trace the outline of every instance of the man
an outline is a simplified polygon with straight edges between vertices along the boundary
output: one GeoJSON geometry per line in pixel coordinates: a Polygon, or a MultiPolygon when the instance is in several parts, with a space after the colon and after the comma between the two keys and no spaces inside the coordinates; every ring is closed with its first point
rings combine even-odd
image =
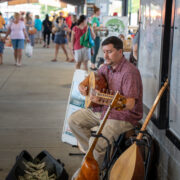
{"type": "MultiPolygon", "coordinates": [[[[110,113],[107,121],[102,131],[102,133],[105,137],[109,139],[111,145],[118,138],[120,134],[133,128],[142,117],[143,112],[142,103],[142,83],[139,71],[136,67],[127,61],[123,55],[123,42],[117,37],[113,36],[109,37],[103,41],[102,46],[106,63],[98,70],[98,74],[102,76],[106,79],[108,86],[109,91],[119,91],[119,93],[127,98],[126,107],[122,111],[118,111],[113,108],[110,113]]],[[[69,126],[71,130],[77,139],[82,148],[86,151],[92,142],[91,131],[93,130],[97,130],[104,115],[107,109],[107,106],[102,105],[98,105],[89,109],[82,109],[73,113],[69,119],[69,126]]],[[[106,149],[107,143],[102,137],[97,143],[93,153],[95,158],[101,168],[104,157],[106,149]]],[[[87,95],[88,85],[84,85],[84,83],[80,83],[79,88],[81,94],[85,96],[87,95]]],[[[97,102],[97,98],[91,95],[91,99],[93,102],[97,102]]]]}
{"type": "Polygon", "coordinates": [[[3,17],[2,18],[2,13],[0,11],[0,29],[3,29],[5,24],[5,21],[3,17]]]}
{"type": "Polygon", "coordinates": [[[71,28],[72,22],[71,18],[71,14],[69,12],[68,15],[65,19],[66,23],[67,24],[69,28],[71,28]]]}

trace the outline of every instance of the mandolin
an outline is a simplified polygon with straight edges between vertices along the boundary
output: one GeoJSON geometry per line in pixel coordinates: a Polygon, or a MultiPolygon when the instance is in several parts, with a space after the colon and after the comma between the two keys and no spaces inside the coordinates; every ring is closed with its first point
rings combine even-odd
{"type": "MultiPolygon", "coordinates": [[[[94,159],[93,152],[94,149],[98,140],[98,137],[95,137],[85,156],[84,160],[77,177],[76,176],[75,180],[99,180],[99,173],[100,173],[97,161],[94,159]]],[[[113,97],[113,99],[106,112],[102,121],[101,125],[100,125],[98,130],[96,134],[96,135],[100,135],[106,122],[109,115],[111,109],[115,107],[117,103],[120,96],[118,92],[113,97]]]]}
{"type": "MultiPolygon", "coordinates": [[[[98,73],[93,72],[92,71],[86,79],[80,83],[87,87],[88,87],[88,94],[85,98],[85,107],[87,108],[97,105],[93,102],[92,102],[90,97],[91,95],[95,96],[99,98],[99,101],[96,103],[102,105],[106,105],[108,106],[112,102],[114,95],[112,94],[100,92],[105,90],[106,88],[107,90],[107,83],[104,77],[97,74],[98,73]],[[98,90],[99,92],[97,92],[98,90]]],[[[120,95],[119,94],[119,98],[118,103],[117,103],[115,108],[118,110],[122,110],[125,107],[126,103],[126,98],[124,96],[120,95]]]]}
{"type": "MultiPolygon", "coordinates": [[[[134,142],[116,161],[111,170],[110,176],[110,180],[144,180],[145,174],[145,170],[144,163],[140,149],[136,142],[134,142]]],[[[157,105],[160,100],[161,97],[168,86],[168,78],[160,90],[149,112],[137,137],[136,140],[140,140],[142,137],[143,136],[142,131],[146,131],[145,130],[150,120],[157,105]]]]}

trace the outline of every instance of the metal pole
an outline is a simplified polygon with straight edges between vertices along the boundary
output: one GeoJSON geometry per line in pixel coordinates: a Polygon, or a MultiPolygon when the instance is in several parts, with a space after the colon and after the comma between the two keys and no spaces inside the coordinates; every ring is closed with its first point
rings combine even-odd
{"type": "Polygon", "coordinates": [[[128,14],[128,0],[122,0],[122,16],[127,16],[128,14]]]}

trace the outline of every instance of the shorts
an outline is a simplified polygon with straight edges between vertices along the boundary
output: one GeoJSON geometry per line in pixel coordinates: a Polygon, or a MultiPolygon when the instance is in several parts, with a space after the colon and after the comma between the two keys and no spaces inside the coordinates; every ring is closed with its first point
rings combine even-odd
{"type": "Polygon", "coordinates": [[[3,54],[4,46],[4,44],[1,40],[0,42],[0,54],[3,54]]]}
{"type": "Polygon", "coordinates": [[[74,55],[75,59],[76,62],[80,62],[87,61],[91,59],[91,52],[90,48],[87,48],[85,47],[74,51],[74,55]]]}
{"type": "Polygon", "coordinates": [[[66,36],[62,35],[55,35],[55,37],[54,42],[57,44],[61,44],[59,45],[63,44],[66,44],[67,43],[67,39],[66,36]]]}
{"type": "Polygon", "coordinates": [[[24,49],[24,39],[12,39],[11,41],[14,49],[16,50],[17,49],[24,49]]]}
{"type": "Polygon", "coordinates": [[[37,31],[35,35],[35,38],[40,39],[41,39],[42,35],[42,32],[41,31],[37,31]]]}

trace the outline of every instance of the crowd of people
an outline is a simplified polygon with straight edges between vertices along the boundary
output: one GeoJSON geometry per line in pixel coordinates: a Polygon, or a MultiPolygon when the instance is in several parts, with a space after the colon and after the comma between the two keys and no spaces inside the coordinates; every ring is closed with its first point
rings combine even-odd
{"type": "MultiPolygon", "coordinates": [[[[37,44],[41,44],[43,39],[44,44],[41,46],[44,48],[50,48],[50,41],[54,42],[55,46],[54,57],[50,60],[57,63],[58,59],[59,48],[62,48],[66,58],[66,62],[75,62],[75,68],[80,69],[82,63],[84,70],[88,71],[88,61],[90,61],[90,70],[96,71],[99,66],[99,62],[96,67],[97,61],[97,55],[99,50],[100,44],[100,31],[106,31],[104,26],[102,26],[99,20],[100,12],[100,8],[94,6],[94,13],[89,19],[84,15],[80,15],[77,19],[77,15],[67,14],[69,15],[65,18],[61,12],[59,16],[55,15],[50,18],[48,14],[46,14],[45,18],[42,22],[39,15],[35,15],[34,20],[31,12],[23,13],[15,13],[13,17],[10,20],[9,24],[5,27],[6,23],[0,12],[0,32],[4,28],[8,29],[4,36],[0,33],[0,64],[3,64],[3,57],[4,43],[10,34],[11,43],[14,50],[14,58],[16,66],[21,66],[22,62],[22,51],[25,45],[25,41],[33,47],[37,44]],[[89,37],[90,36],[88,40],[94,44],[91,46],[86,43],[84,46],[83,42],[87,40],[87,33],[89,37]],[[84,34],[85,38],[81,39],[84,34]]],[[[136,64],[137,58],[133,47],[133,52],[131,58],[133,63],[136,64]]],[[[122,40],[125,38],[120,35],[120,39],[122,40]]]]}
{"type": "MultiPolygon", "coordinates": [[[[88,72],[88,60],[92,61],[90,68],[93,72],[97,70],[98,75],[105,79],[107,82],[107,87],[109,91],[118,92],[126,98],[126,103],[121,112],[114,109],[110,112],[107,122],[103,130],[103,134],[109,141],[112,145],[115,138],[116,140],[121,133],[131,129],[135,126],[142,117],[143,112],[142,105],[142,83],[140,74],[137,68],[124,57],[123,52],[123,42],[124,38],[122,34],[120,37],[112,36],[107,38],[102,42],[102,46],[104,57],[106,63],[97,69],[96,64],[96,60],[100,44],[100,39],[99,32],[104,31],[104,27],[100,25],[99,19],[100,13],[100,9],[94,6],[94,13],[89,22],[85,15],[80,15],[78,19],[76,15],[69,15],[65,19],[61,14],[57,17],[53,17],[52,21],[49,20],[49,16],[47,15],[42,23],[38,15],[35,16],[35,20],[33,20],[31,13],[21,14],[15,13],[13,19],[7,27],[7,31],[4,37],[0,37],[0,64],[3,63],[2,58],[4,43],[9,34],[14,51],[15,66],[21,66],[22,62],[22,49],[23,51],[25,41],[29,43],[33,46],[37,43],[41,43],[42,33],[44,41],[43,48],[49,48],[51,38],[55,44],[54,58],[50,61],[57,62],[59,49],[61,47],[66,57],[66,62],[75,62],[76,69],[80,69],[82,63],[84,69],[88,72]],[[86,41],[88,38],[88,44],[86,41]],[[69,54],[67,48],[69,48],[69,54]]],[[[101,123],[101,120],[107,109],[107,105],[99,104],[99,99],[92,95],[91,100],[95,105],[93,107],[85,109],[81,109],[73,113],[69,118],[69,127],[77,139],[79,144],[85,152],[87,151],[92,142],[91,131],[97,129],[101,123]]],[[[107,145],[105,139],[97,142],[94,152],[94,156],[98,163],[99,167],[102,167],[103,160],[106,150],[107,145]]],[[[79,90],[82,95],[87,96],[89,87],[88,81],[89,75],[79,86],[79,90]]],[[[0,12],[0,29],[2,29],[5,23],[0,12]]],[[[135,59],[137,59],[136,48],[133,52],[135,59]]],[[[133,43],[137,45],[137,36],[133,43]]]]}
{"type": "Polygon", "coordinates": [[[91,62],[90,70],[97,70],[96,64],[96,60],[100,44],[100,38],[98,32],[103,30],[103,27],[101,26],[99,21],[100,9],[94,6],[94,13],[90,19],[84,15],[80,15],[78,19],[76,15],[67,14],[69,15],[65,18],[61,12],[58,17],[54,15],[50,20],[48,13],[45,18],[42,22],[39,15],[35,15],[35,19],[30,12],[24,13],[15,13],[13,17],[9,21],[8,25],[5,26],[6,23],[1,13],[0,14],[0,64],[3,64],[3,52],[5,42],[10,35],[11,44],[14,50],[14,58],[16,66],[21,66],[22,62],[22,50],[24,49],[25,43],[30,43],[33,48],[37,44],[41,44],[43,39],[44,44],[41,46],[45,48],[49,48],[51,40],[55,45],[54,58],[50,61],[54,62],[58,62],[58,56],[59,48],[61,47],[66,57],[66,62],[75,62],[75,68],[80,69],[82,63],[84,70],[88,71],[88,61],[92,61],[91,62]],[[90,30],[91,39],[94,43],[93,47],[85,46],[81,44],[80,40],[82,36],[89,31],[90,30]],[[1,30],[6,29],[6,33],[1,30]]]}

